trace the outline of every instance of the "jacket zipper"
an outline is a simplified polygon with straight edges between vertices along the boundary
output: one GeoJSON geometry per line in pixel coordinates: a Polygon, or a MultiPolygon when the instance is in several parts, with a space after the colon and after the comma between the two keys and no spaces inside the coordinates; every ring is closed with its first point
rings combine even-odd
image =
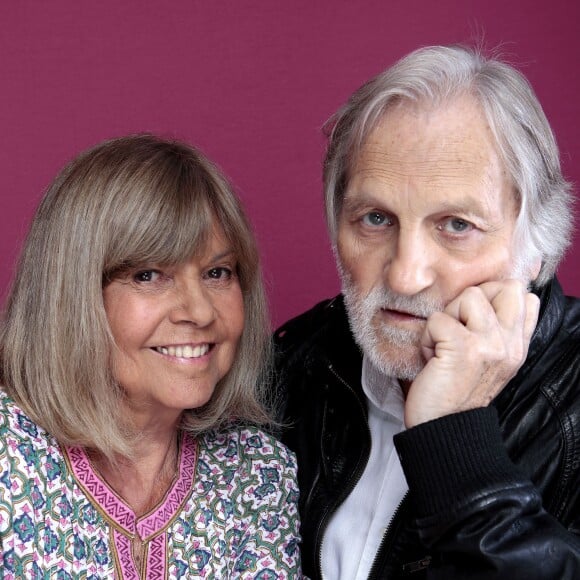
{"type": "Polygon", "coordinates": [[[378,572],[379,563],[383,558],[386,553],[387,540],[389,540],[389,548],[392,543],[392,532],[393,524],[399,516],[403,506],[407,499],[410,492],[407,491],[395,510],[384,533],[378,548],[372,565],[369,571],[368,580],[372,580],[374,578],[380,579],[378,572]]]}
{"type": "MultiPolygon", "coordinates": [[[[366,464],[358,469],[350,481],[351,485],[345,488],[345,493],[341,494],[336,502],[326,510],[317,531],[317,543],[319,543],[318,556],[318,568],[320,577],[323,578],[322,569],[322,536],[328,524],[328,518],[336,509],[339,504],[351,493],[361,477],[366,464]]],[[[388,545],[390,550],[392,543],[392,533],[393,525],[402,510],[402,508],[408,497],[409,492],[407,491],[395,510],[384,533],[380,543],[368,576],[368,580],[375,578],[380,579],[378,575],[378,569],[380,561],[384,558],[385,551],[388,545]]],[[[328,362],[328,369],[355,397],[361,409],[364,418],[368,436],[370,441],[371,437],[370,429],[368,427],[366,412],[354,390],[335,370],[332,364],[328,362]]]]}
{"type": "MultiPolygon", "coordinates": [[[[360,478],[366,465],[360,465],[350,480],[350,485],[345,488],[343,493],[339,497],[325,512],[317,531],[316,537],[316,541],[319,546],[318,551],[317,565],[320,578],[323,578],[322,569],[322,546],[323,534],[328,524],[328,516],[335,512],[337,507],[353,490],[360,478]]],[[[363,406],[352,387],[336,372],[332,364],[328,363],[328,369],[354,396],[360,407],[365,423],[369,440],[371,436],[366,417],[366,411],[363,406]]]]}

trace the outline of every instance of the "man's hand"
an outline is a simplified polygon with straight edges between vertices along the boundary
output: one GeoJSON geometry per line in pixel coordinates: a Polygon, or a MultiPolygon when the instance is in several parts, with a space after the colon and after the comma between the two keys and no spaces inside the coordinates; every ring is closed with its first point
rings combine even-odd
{"type": "Polygon", "coordinates": [[[428,363],[412,383],[407,396],[405,408],[405,423],[408,428],[452,413],[489,405],[492,400],[516,373],[525,360],[530,340],[536,325],[539,309],[539,300],[535,295],[528,293],[524,283],[514,280],[488,282],[476,287],[468,287],[441,312],[434,313],[429,317],[422,339],[422,351],[428,363]]]}

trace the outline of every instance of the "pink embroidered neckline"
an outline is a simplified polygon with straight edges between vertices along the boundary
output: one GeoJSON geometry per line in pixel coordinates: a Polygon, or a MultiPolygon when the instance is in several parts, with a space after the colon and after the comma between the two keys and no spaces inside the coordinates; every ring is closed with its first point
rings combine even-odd
{"type": "Polygon", "coordinates": [[[193,485],[197,452],[195,440],[184,433],[182,440],[177,477],[160,504],[139,519],[134,512],[106,483],[94,469],[83,447],[67,447],[66,451],[70,461],[74,476],[90,498],[100,507],[108,518],[123,532],[131,536],[138,535],[143,541],[147,541],[152,537],[165,529],[179,512],[184,502],[188,497],[193,485]]]}

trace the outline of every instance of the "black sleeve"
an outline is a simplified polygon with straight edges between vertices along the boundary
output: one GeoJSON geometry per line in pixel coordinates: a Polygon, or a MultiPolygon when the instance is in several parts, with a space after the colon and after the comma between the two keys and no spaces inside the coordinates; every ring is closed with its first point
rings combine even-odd
{"type": "Polygon", "coordinates": [[[415,427],[396,436],[395,443],[410,490],[410,497],[414,510],[414,521],[425,544],[432,550],[433,558],[428,574],[431,579],[469,578],[473,579],[510,578],[569,580],[580,578],[580,537],[569,531],[543,509],[540,492],[510,459],[503,442],[495,409],[489,407],[450,415],[415,427]]]}

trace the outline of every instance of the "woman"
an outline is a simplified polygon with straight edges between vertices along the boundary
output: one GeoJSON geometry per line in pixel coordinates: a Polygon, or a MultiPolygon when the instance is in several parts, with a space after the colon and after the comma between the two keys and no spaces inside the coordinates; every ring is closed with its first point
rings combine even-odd
{"type": "Polygon", "coordinates": [[[0,342],[0,545],[4,578],[294,578],[299,576],[297,493],[294,457],[285,447],[255,426],[268,421],[261,394],[269,334],[255,242],[238,202],[218,170],[198,152],[185,144],[142,135],[108,141],[79,156],[56,178],[39,207],[26,242],[7,307],[0,342]]]}

